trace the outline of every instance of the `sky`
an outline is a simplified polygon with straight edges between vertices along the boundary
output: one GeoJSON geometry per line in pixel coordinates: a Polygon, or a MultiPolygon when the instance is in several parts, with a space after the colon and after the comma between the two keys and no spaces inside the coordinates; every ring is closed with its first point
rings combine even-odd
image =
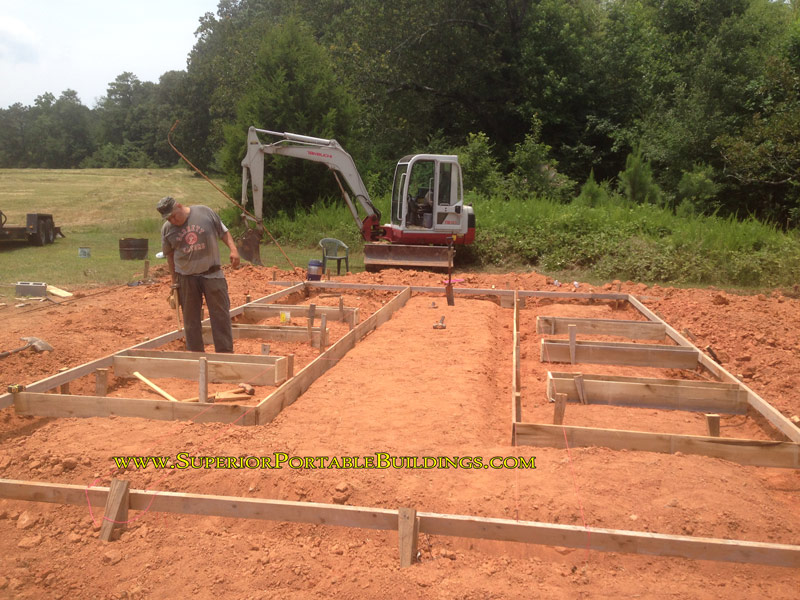
{"type": "Polygon", "coordinates": [[[164,71],[185,70],[187,57],[195,42],[195,33],[201,16],[208,12],[216,13],[217,0],[0,0],[0,108],[6,108],[16,102],[31,106],[37,96],[50,92],[57,97],[67,89],[76,90],[82,103],[91,108],[107,91],[108,84],[124,71],[132,72],[142,81],[157,82],[164,71]]]}

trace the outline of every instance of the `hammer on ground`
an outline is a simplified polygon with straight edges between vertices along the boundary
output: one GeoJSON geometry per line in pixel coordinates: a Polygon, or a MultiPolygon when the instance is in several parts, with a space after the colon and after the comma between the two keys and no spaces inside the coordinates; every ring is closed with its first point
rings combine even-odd
{"type": "Polygon", "coordinates": [[[46,342],[36,337],[22,337],[21,340],[27,342],[24,346],[8,351],[0,352],[0,358],[4,358],[10,355],[24,350],[28,348],[33,348],[35,352],[39,353],[41,352],[52,351],[55,349],[46,342]]]}

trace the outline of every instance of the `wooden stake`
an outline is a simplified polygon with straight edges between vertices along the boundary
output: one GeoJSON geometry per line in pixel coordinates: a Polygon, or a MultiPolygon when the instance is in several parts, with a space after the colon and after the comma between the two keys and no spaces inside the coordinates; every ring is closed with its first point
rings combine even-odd
{"type": "Polygon", "coordinates": [[[574,325],[568,325],[569,337],[569,344],[570,360],[571,364],[575,364],[576,360],[576,341],[577,327],[574,325]]]}
{"type": "Polygon", "coordinates": [[[559,425],[563,424],[563,422],[565,411],[567,399],[567,395],[558,393],[555,396],[554,421],[554,425],[559,425]]]}
{"type": "Polygon", "coordinates": [[[209,399],[208,398],[208,361],[206,357],[200,357],[198,362],[199,370],[199,374],[198,379],[199,383],[198,402],[203,403],[207,403],[209,399]]]}
{"type": "Polygon", "coordinates": [[[416,515],[416,510],[412,508],[398,508],[398,533],[400,560],[400,567],[405,568],[409,567],[416,561],[417,553],[417,545],[419,526],[419,520],[416,515]]]}
{"type": "Polygon", "coordinates": [[[148,279],[150,262],[149,260],[145,260],[144,262],[143,275],[143,279],[148,279]]]}
{"type": "Polygon", "coordinates": [[[166,399],[175,402],[179,401],[161,388],[151,381],[142,375],[137,371],[131,373],[137,378],[143,382],[160,395],[166,399]]]}
{"type": "Polygon", "coordinates": [[[582,373],[577,373],[574,379],[577,390],[578,396],[581,404],[587,404],[586,394],[585,389],[584,381],[582,373]]]}
{"type": "Polygon", "coordinates": [[[705,414],[706,421],[708,430],[708,435],[712,437],[720,437],[720,414],[705,414]]]}
{"type": "Polygon", "coordinates": [[[345,320],[344,307],[344,303],[343,296],[339,296],[339,320],[343,321],[345,320]]]}
{"type": "Polygon", "coordinates": [[[290,353],[287,357],[287,379],[291,379],[294,375],[294,361],[295,355],[290,353]]]}
{"type": "Polygon", "coordinates": [[[110,486],[99,536],[102,541],[111,542],[113,530],[117,528],[124,528],[128,519],[129,499],[129,480],[113,479],[110,486]]]}
{"type": "MultiPolygon", "coordinates": [[[[62,394],[66,395],[70,394],[70,388],[69,381],[67,381],[59,386],[59,392],[62,394]]],[[[59,373],[62,373],[68,370],[67,366],[59,369],[59,373]]]]}
{"type": "Polygon", "coordinates": [[[324,353],[328,342],[327,337],[327,315],[323,314],[321,317],[320,326],[321,331],[320,334],[320,354],[324,353]]]}
{"type": "Polygon", "coordinates": [[[270,344],[261,343],[261,354],[264,355],[269,355],[270,351],[270,344]]]}
{"type": "Polygon", "coordinates": [[[108,389],[108,368],[99,368],[95,370],[95,387],[97,396],[106,396],[108,389]]]}
{"type": "Polygon", "coordinates": [[[315,317],[316,309],[316,305],[313,303],[309,305],[308,316],[308,334],[309,342],[311,342],[313,325],[315,317]]]}

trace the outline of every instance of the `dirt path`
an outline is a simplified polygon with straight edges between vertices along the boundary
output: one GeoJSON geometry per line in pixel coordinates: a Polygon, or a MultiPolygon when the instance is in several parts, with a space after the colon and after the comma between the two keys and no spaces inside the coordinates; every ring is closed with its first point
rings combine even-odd
{"type": "MultiPolygon", "coordinates": [[[[320,502],[497,517],[666,533],[797,544],[800,539],[800,476],[796,471],[747,467],[706,457],[611,451],[603,448],[561,449],[510,447],[511,312],[486,299],[458,299],[452,308],[440,297],[416,295],[392,319],[367,337],[268,426],[252,427],[117,418],[47,419],[15,416],[13,409],[0,410],[0,478],[107,486],[115,455],[222,455],[367,456],[381,451],[394,456],[536,456],[536,470],[434,469],[127,470],[133,488],[320,502]],[[446,330],[432,328],[444,315],[446,330]]],[[[0,598],[149,598],[195,596],[199,598],[469,598],[544,597],[796,598],[798,574],[788,569],[615,554],[421,535],[421,564],[401,571],[398,567],[396,533],[139,512],[119,542],[101,543],[88,508],[0,500],[0,598]]],[[[800,301],[780,295],[746,297],[709,290],[648,289],[624,283],[679,331],[689,328],[699,347],[711,345],[724,364],[787,416],[800,412],[799,379],[800,301]]],[[[170,331],[175,318],[166,305],[167,285],[100,290],[68,304],[32,310],[6,309],[0,345],[13,348],[22,334],[43,337],[57,349],[51,354],[20,353],[0,361],[2,384],[27,383],[170,331]]],[[[545,372],[570,368],[540,363],[535,316],[559,314],[631,319],[636,316],[604,304],[539,302],[530,302],[522,312],[524,405],[526,419],[550,423],[553,408],[544,397],[545,372]]],[[[567,424],[703,434],[702,414],[569,405],[567,424]]],[[[272,270],[248,267],[228,274],[234,306],[271,292],[272,270]]],[[[498,275],[459,274],[460,286],[512,289],[557,289],[540,275],[511,273],[498,275]]],[[[340,281],[439,285],[442,276],[397,271],[349,276],[340,281]]],[[[723,435],[768,438],[771,434],[752,419],[732,417],[723,420],[723,435]]],[[[391,294],[346,293],[346,304],[363,306],[362,320],[391,298],[391,294]]],[[[145,388],[122,380],[112,382],[112,395],[145,397],[145,388]]],[[[314,358],[315,352],[295,344],[275,349],[295,353],[301,366],[314,358]]],[[[196,386],[177,380],[163,380],[170,389],[190,396],[196,386]]],[[[669,377],[677,374],[637,368],[618,373],[669,377]]],[[[237,352],[258,352],[252,340],[237,340],[237,352]]]]}

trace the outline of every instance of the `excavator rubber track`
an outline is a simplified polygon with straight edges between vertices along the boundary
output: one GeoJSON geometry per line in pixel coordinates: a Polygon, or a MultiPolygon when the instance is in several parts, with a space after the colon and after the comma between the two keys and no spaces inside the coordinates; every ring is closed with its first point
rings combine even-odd
{"type": "Polygon", "coordinates": [[[385,268],[402,268],[423,270],[427,269],[434,270],[447,270],[449,265],[448,246],[405,245],[384,243],[369,243],[364,245],[364,263],[366,271],[375,271],[385,268]]]}

